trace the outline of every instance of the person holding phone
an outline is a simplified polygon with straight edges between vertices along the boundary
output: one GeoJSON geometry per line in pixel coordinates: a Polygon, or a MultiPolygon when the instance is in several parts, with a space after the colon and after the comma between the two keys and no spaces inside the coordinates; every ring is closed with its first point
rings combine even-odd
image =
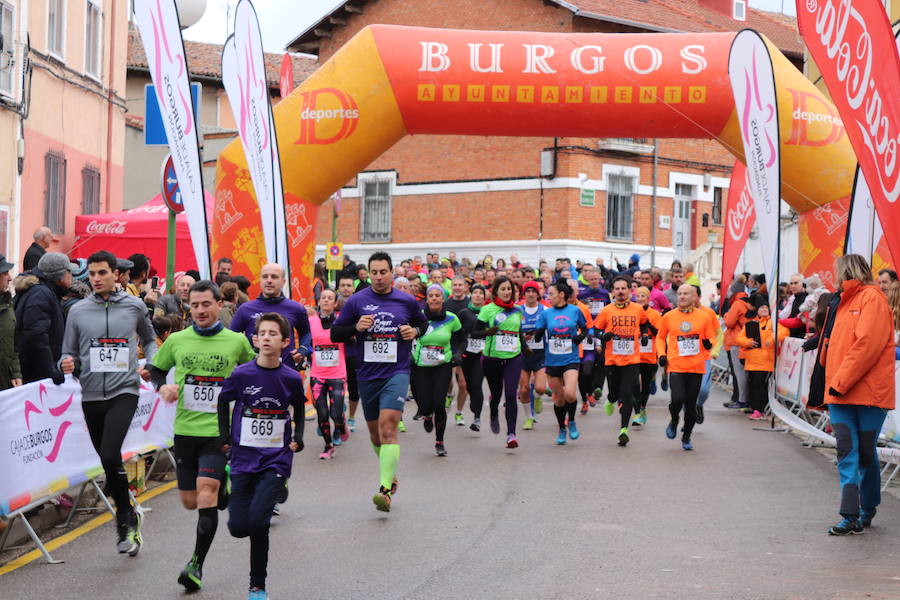
{"type": "MultiPolygon", "coordinates": [[[[752,413],[748,416],[752,420],[761,420],[765,418],[765,412],[768,402],[768,381],[774,369],[777,348],[775,342],[774,322],[770,314],[770,306],[758,295],[754,300],[758,305],[755,310],[747,313],[748,319],[744,331],[738,333],[736,343],[745,349],[745,368],[748,384],[748,397],[752,413]]],[[[790,333],[790,328],[781,325],[777,331],[778,347],[790,333]]]]}

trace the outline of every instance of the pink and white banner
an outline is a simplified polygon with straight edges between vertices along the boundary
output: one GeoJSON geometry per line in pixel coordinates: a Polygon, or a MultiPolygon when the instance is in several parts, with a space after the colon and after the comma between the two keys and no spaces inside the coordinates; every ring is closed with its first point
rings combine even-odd
{"type": "Polygon", "coordinates": [[[844,247],[844,254],[860,254],[872,265],[872,258],[883,236],[883,230],[875,209],[871,194],[861,169],[857,167],[854,183],[844,247]]]}
{"type": "MultiPolygon", "coordinates": [[[[284,202],[281,184],[281,170],[265,67],[262,43],[257,16],[250,0],[240,0],[235,13],[234,33],[227,40],[223,49],[222,60],[223,83],[235,118],[257,199],[268,262],[276,262],[288,269],[289,263],[284,202]]],[[[287,281],[291,280],[288,272],[287,281]]]]}
{"type": "Polygon", "coordinates": [[[756,219],[769,292],[769,302],[773,307],[777,292],[779,251],[781,180],[780,142],[777,101],[773,69],[769,51],[763,38],[753,30],[745,29],[738,33],[733,42],[729,57],[729,74],[736,105],[736,110],[743,138],[744,160],[747,168],[750,193],[755,205],[756,219]]]}
{"type": "MultiPolygon", "coordinates": [[[[56,386],[48,379],[0,392],[0,515],[8,514],[34,501],[65,490],[99,475],[102,471],[100,460],[92,445],[82,412],[80,386],[70,375],[62,385],[56,386]]],[[[150,384],[142,384],[137,409],[122,449],[123,457],[170,447],[173,441],[175,404],[165,404],[150,384]]]]}
{"type": "Polygon", "coordinates": [[[199,133],[192,106],[189,74],[187,69],[184,47],[175,0],[132,0],[135,22],[140,33],[155,90],[187,217],[193,247],[201,277],[205,279],[211,278],[211,263],[199,144],[199,133]]]}

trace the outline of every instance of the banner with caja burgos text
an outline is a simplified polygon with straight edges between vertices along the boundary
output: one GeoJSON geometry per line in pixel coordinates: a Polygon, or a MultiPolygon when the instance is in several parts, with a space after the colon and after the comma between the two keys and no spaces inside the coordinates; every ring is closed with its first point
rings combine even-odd
{"type": "Polygon", "coordinates": [[[723,248],[721,287],[721,296],[723,304],[728,294],[728,288],[733,278],[738,261],[743,251],[755,221],[755,210],[748,183],[746,166],[741,161],[736,161],[733,169],[728,193],[723,248]]]}
{"type": "Polygon", "coordinates": [[[273,121],[259,25],[256,13],[250,0],[240,0],[235,15],[234,32],[225,43],[222,55],[223,81],[238,129],[256,195],[268,262],[278,262],[288,270],[286,280],[290,281],[288,249],[286,234],[284,201],[281,186],[281,172],[273,121]]]}
{"type": "Polygon", "coordinates": [[[801,36],[819,70],[843,122],[865,179],[892,255],[900,257],[900,165],[898,161],[898,146],[900,142],[900,63],[894,35],[882,0],[797,0],[797,17],[801,36]]]}
{"type": "Polygon", "coordinates": [[[184,205],[199,272],[202,278],[210,279],[211,264],[200,155],[198,125],[195,121],[191,97],[190,80],[185,57],[185,52],[175,0],[132,0],[135,21],[141,37],[158,102],[184,205]]]}
{"type": "MultiPolygon", "coordinates": [[[[32,502],[79,484],[102,473],[100,461],[92,445],[82,411],[80,385],[70,375],[62,385],[56,386],[48,379],[0,392],[0,511],[0,515],[8,514],[32,502]]],[[[137,408],[123,446],[123,459],[137,453],[150,452],[172,446],[175,404],[165,404],[150,384],[142,383],[137,408]]]]}
{"type": "Polygon", "coordinates": [[[768,47],[762,37],[755,31],[746,29],[738,33],[731,46],[728,71],[735,100],[735,107],[741,131],[748,178],[747,184],[755,206],[756,217],[769,293],[769,303],[773,306],[777,289],[777,280],[779,253],[781,179],[780,148],[780,134],[774,73],[768,47]]]}

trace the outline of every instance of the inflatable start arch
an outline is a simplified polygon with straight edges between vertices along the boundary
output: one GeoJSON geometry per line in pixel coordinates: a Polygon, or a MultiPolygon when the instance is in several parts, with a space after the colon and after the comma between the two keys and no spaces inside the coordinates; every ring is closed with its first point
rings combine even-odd
{"type": "MultiPolygon", "coordinates": [[[[448,134],[501,136],[695,138],[715,139],[741,160],[743,148],[727,70],[729,50],[736,33],[672,34],[567,34],[449,30],[379,25],[365,28],[274,109],[281,160],[296,298],[307,298],[313,261],[316,207],[406,134],[448,134]]],[[[767,40],[772,57],[778,93],[784,200],[801,213],[850,195],[856,160],[835,107],[767,40]]],[[[234,141],[220,155],[217,176],[216,208],[212,231],[213,257],[228,256],[257,273],[265,255],[256,202],[239,139],[234,141]]]]}

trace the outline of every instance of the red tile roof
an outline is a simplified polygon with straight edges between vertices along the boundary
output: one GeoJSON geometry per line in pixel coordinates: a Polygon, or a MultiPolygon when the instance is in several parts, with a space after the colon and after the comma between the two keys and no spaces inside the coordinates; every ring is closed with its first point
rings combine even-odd
{"type": "MultiPolygon", "coordinates": [[[[221,80],[221,45],[184,40],[187,57],[188,68],[193,77],[203,77],[221,80]]],[[[146,70],[148,65],[144,49],[138,31],[134,26],[129,26],[128,56],[127,65],[128,69],[139,69],[146,70]]],[[[317,64],[315,59],[292,55],[295,82],[299,84],[315,71],[317,64]]],[[[275,88],[279,86],[281,64],[283,59],[283,54],[265,53],[265,59],[267,78],[270,86],[275,88]]]]}

